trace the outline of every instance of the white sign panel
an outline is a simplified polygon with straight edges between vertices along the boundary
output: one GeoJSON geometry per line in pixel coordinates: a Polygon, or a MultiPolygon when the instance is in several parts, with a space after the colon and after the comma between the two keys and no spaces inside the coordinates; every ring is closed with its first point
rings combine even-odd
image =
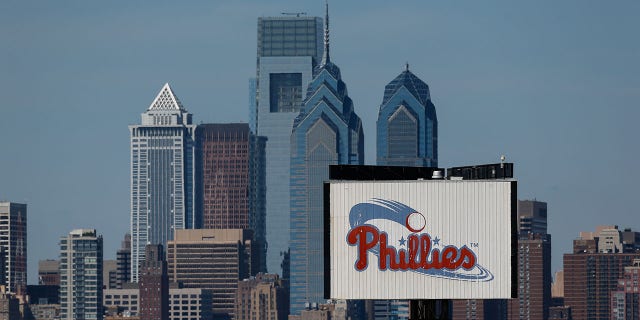
{"type": "Polygon", "coordinates": [[[329,188],[329,237],[325,243],[329,245],[329,294],[331,298],[340,299],[505,299],[512,296],[512,237],[515,230],[511,222],[515,217],[515,181],[501,180],[451,181],[447,180],[405,181],[331,181],[329,188]]]}

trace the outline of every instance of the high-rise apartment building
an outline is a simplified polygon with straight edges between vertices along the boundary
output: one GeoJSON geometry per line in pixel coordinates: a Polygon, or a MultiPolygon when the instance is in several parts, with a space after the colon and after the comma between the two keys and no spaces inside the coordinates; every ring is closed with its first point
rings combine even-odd
{"type": "Polygon", "coordinates": [[[535,233],[525,234],[521,232],[518,242],[518,297],[509,301],[509,314],[508,319],[520,319],[543,320],[548,318],[551,305],[551,235],[547,234],[535,233]]]}
{"type": "Polygon", "coordinates": [[[202,201],[201,208],[203,229],[250,229],[254,231],[255,261],[259,271],[265,271],[266,267],[265,192],[264,138],[255,136],[250,130],[247,123],[231,123],[229,124],[200,124],[196,130],[196,138],[199,154],[197,167],[201,178],[202,201]]]}
{"type": "Polygon", "coordinates": [[[364,139],[361,120],[354,111],[352,100],[348,96],[346,86],[342,80],[339,67],[331,62],[329,54],[329,41],[328,14],[325,14],[325,50],[320,64],[314,71],[314,77],[308,87],[302,110],[294,122],[291,137],[291,171],[290,184],[291,194],[290,241],[291,251],[290,310],[291,314],[298,314],[304,309],[305,303],[322,303],[326,301],[324,297],[324,260],[323,241],[324,237],[323,216],[323,182],[329,180],[329,164],[364,164],[364,139]]]}
{"type": "Polygon", "coordinates": [[[624,275],[618,282],[618,286],[617,290],[611,293],[611,320],[635,320],[640,319],[640,259],[634,259],[633,265],[624,268],[624,275]]]}
{"type": "Polygon", "coordinates": [[[165,84],[147,110],[141,117],[141,124],[129,126],[131,135],[131,276],[133,283],[138,281],[139,266],[144,259],[145,244],[161,244],[165,247],[168,240],[173,239],[174,231],[180,229],[187,229],[199,226],[198,216],[195,209],[196,196],[195,169],[195,147],[194,138],[196,126],[192,124],[191,114],[187,112],[169,85],[165,84]]]}
{"type": "Polygon", "coordinates": [[[252,234],[251,230],[233,229],[197,229],[193,230],[176,230],[175,239],[169,242],[167,249],[169,273],[171,282],[181,282],[185,288],[191,288],[212,289],[214,298],[212,309],[215,319],[223,319],[232,318],[235,311],[236,294],[239,280],[246,278],[255,271],[251,260],[252,242],[252,234]]]}
{"type": "MultiPolygon", "coordinates": [[[[608,319],[612,317],[611,301],[611,294],[618,290],[619,280],[624,278],[625,268],[633,264],[634,259],[640,259],[640,252],[633,249],[625,250],[621,242],[621,232],[617,226],[602,226],[597,228],[596,232],[581,232],[581,238],[574,240],[573,253],[564,254],[563,268],[564,272],[564,305],[571,307],[571,315],[574,320],[608,319]]],[[[634,244],[630,244],[629,248],[633,248],[634,244]]]]}
{"type": "Polygon", "coordinates": [[[266,222],[268,250],[267,255],[267,271],[281,274],[282,253],[289,249],[289,232],[290,192],[289,188],[291,132],[294,118],[299,114],[306,89],[313,76],[313,69],[322,55],[322,19],[317,17],[295,16],[285,16],[281,17],[258,17],[257,32],[257,58],[256,81],[249,84],[255,86],[255,95],[249,95],[255,101],[249,105],[258,109],[251,114],[251,127],[258,136],[266,137],[266,199],[266,222]]]}
{"type": "Polygon", "coordinates": [[[121,248],[117,250],[116,257],[117,264],[116,283],[115,288],[122,289],[124,284],[131,282],[131,236],[128,232],[124,237],[121,248]]]}
{"type": "Polygon", "coordinates": [[[283,284],[278,275],[258,273],[255,277],[239,281],[237,295],[235,317],[236,320],[251,320],[255,319],[272,320],[286,320],[288,316],[288,310],[289,306],[288,299],[288,294],[283,284]]]}
{"type": "Polygon", "coordinates": [[[0,202],[0,254],[3,254],[0,261],[4,262],[2,268],[4,272],[3,278],[6,283],[9,292],[13,293],[22,294],[26,293],[27,277],[27,205],[11,202],[0,202]]]}
{"type": "Polygon", "coordinates": [[[61,309],[60,318],[66,320],[103,319],[103,303],[102,299],[103,279],[102,275],[103,263],[103,241],[102,236],[98,235],[95,229],[76,229],[60,239],[60,305],[61,309]]]}
{"type": "Polygon", "coordinates": [[[407,63],[405,70],[386,86],[377,121],[377,165],[384,165],[437,167],[438,132],[436,111],[431,99],[428,85],[412,73],[407,63]]]}
{"type": "Polygon", "coordinates": [[[145,249],[145,258],[140,267],[139,280],[140,296],[139,315],[141,320],[169,320],[169,285],[167,265],[164,255],[164,250],[162,245],[147,245],[145,249]]]}

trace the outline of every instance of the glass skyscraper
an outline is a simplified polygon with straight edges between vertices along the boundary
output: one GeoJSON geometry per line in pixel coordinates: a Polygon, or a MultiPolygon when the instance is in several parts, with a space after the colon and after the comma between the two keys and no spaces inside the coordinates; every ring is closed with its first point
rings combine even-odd
{"type": "Polygon", "coordinates": [[[302,109],[294,122],[291,137],[291,214],[290,241],[291,251],[290,308],[291,314],[299,314],[304,308],[306,303],[322,303],[326,301],[324,297],[324,261],[323,240],[324,236],[323,215],[323,182],[329,180],[329,164],[364,164],[364,139],[361,120],[354,111],[352,102],[347,93],[347,88],[341,77],[339,68],[329,60],[329,46],[328,16],[325,16],[325,47],[322,60],[315,70],[313,79],[309,85],[302,109]]]}
{"type": "Polygon", "coordinates": [[[196,201],[194,164],[195,152],[194,134],[196,126],[192,124],[191,114],[186,111],[168,84],[165,84],[146,112],[142,113],[142,124],[129,126],[131,136],[131,281],[138,282],[139,265],[144,259],[146,244],[161,244],[166,247],[167,241],[173,239],[175,229],[193,228],[199,226],[200,222],[194,208],[196,201]]]}
{"type": "MultiPolygon", "coordinates": [[[[435,108],[430,99],[429,86],[411,72],[407,63],[404,71],[388,84],[385,88],[383,101],[380,107],[377,123],[377,165],[404,166],[416,166],[437,167],[437,121],[435,108]]],[[[409,319],[409,300],[373,300],[371,304],[374,319],[409,319]]]]}
{"type": "Polygon", "coordinates": [[[382,103],[379,109],[377,124],[377,165],[404,166],[416,166],[437,167],[438,163],[437,144],[437,120],[435,108],[430,98],[429,86],[411,72],[407,63],[405,70],[386,86],[382,103]]]}
{"type": "Polygon", "coordinates": [[[312,79],[313,69],[322,56],[322,19],[318,17],[287,16],[285,17],[262,17],[258,19],[257,42],[257,82],[250,82],[250,87],[255,85],[255,97],[250,93],[250,99],[255,99],[255,103],[250,103],[250,107],[257,107],[255,114],[250,111],[250,125],[253,132],[267,138],[265,150],[266,166],[266,238],[268,246],[267,257],[267,271],[274,273],[281,273],[282,252],[286,252],[289,247],[289,204],[290,140],[293,121],[300,111],[302,104],[303,93],[312,79]]]}

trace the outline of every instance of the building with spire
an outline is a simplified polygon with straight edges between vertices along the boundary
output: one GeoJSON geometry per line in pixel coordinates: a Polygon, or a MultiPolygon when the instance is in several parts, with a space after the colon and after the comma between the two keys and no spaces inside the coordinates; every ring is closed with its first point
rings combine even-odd
{"type": "Polygon", "coordinates": [[[438,157],[437,120],[435,107],[431,100],[428,85],[411,72],[407,63],[404,71],[388,84],[386,85],[382,103],[379,109],[377,124],[377,165],[406,166],[415,166],[438,167],[438,157]]]}
{"type": "Polygon", "coordinates": [[[195,207],[196,199],[194,163],[195,155],[195,146],[194,139],[196,126],[192,124],[192,117],[183,106],[169,85],[165,84],[142,117],[141,124],[129,126],[131,139],[131,282],[138,282],[139,266],[144,259],[146,244],[161,244],[166,247],[167,241],[173,239],[174,230],[193,228],[199,226],[199,219],[195,207]]]}
{"type": "Polygon", "coordinates": [[[291,136],[291,173],[290,180],[291,198],[290,253],[291,265],[290,294],[291,292],[290,309],[291,314],[299,314],[305,307],[305,303],[324,303],[324,263],[323,240],[324,236],[323,223],[323,182],[329,179],[329,164],[364,164],[364,139],[361,120],[354,111],[353,104],[347,93],[346,84],[341,80],[340,69],[330,60],[328,6],[325,14],[324,53],[319,66],[314,69],[314,76],[308,87],[307,94],[299,114],[294,121],[291,136]]]}
{"type": "Polygon", "coordinates": [[[251,130],[259,136],[266,137],[265,153],[266,163],[266,228],[266,240],[268,245],[267,260],[267,270],[272,273],[281,273],[282,253],[289,251],[289,208],[290,140],[294,118],[300,113],[304,92],[312,78],[314,66],[319,62],[322,55],[322,19],[318,17],[308,17],[303,14],[298,15],[284,15],[280,17],[259,17],[257,25],[257,61],[256,78],[250,81],[250,121],[251,130]]]}
{"type": "MultiPolygon", "coordinates": [[[[404,69],[398,76],[385,86],[383,100],[379,110],[377,125],[377,165],[404,166],[416,166],[437,167],[437,120],[435,108],[430,98],[429,86],[411,72],[407,63],[404,69]]],[[[368,302],[369,311],[375,319],[409,319],[409,300],[373,300],[368,302]]]]}

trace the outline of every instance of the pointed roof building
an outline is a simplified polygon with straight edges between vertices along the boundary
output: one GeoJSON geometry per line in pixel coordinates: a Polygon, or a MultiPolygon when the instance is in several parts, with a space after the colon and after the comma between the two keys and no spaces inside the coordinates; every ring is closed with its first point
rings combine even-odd
{"type": "Polygon", "coordinates": [[[404,70],[385,87],[383,99],[379,112],[377,123],[377,164],[381,165],[437,167],[438,162],[437,143],[437,119],[435,107],[432,102],[428,85],[411,72],[407,63],[404,70]]]}
{"type": "Polygon", "coordinates": [[[180,101],[175,94],[168,83],[165,83],[163,87],[151,104],[148,109],[148,111],[158,111],[173,110],[177,111],[186,112],[180,101]]]}

